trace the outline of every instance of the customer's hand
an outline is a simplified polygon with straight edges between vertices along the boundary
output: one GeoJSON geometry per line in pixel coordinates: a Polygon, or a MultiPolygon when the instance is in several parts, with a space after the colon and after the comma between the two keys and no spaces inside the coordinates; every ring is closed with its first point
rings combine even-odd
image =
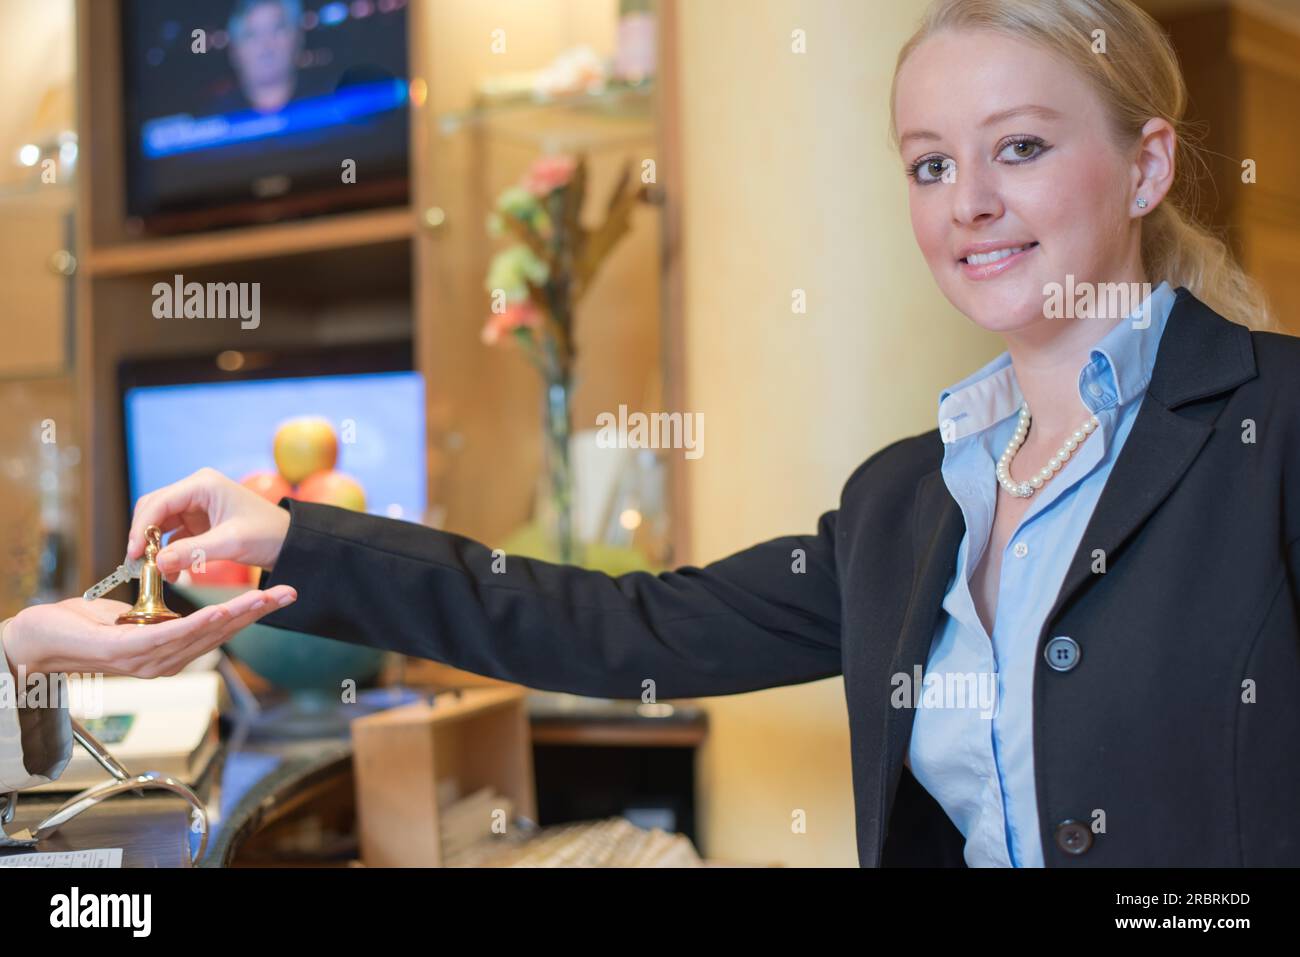
{"type": "Polygon", "coordinates": [[[244,627],[297,599],[296,590],[281,584],[265,591],[252,590],[219,605],[209,606],[183,618],[152,625],[114,625],[115,619],[132,607],[122,602],[105,599],[90,601],[79,598],[24,608],[3,629],[4,654],[16,678],[21,665],[29,673],[86,672],[149,678],[177,674],[185,665],[223,643],[244,627]]]}
{"type": "Polygon", "coordinates": [[[139,558],[144,552],[146,527],[156,524],[163,532],[176,531],[157,557],[158,568],[167,580],[174,583],[180,571],[193,563],[196,548],[204,561],[229,560],[268,569],[274,568],[289,527],[289,513],[212,468],[203,468],[184,479],[143,496],[136,505],[128,540],[128,559],[139,558]]]}

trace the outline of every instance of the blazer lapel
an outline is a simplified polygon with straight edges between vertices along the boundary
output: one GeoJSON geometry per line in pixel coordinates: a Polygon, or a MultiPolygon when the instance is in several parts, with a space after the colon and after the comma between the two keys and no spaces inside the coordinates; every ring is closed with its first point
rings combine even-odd
{"type": "MultiPolygon", "coordinates": [[[[914,509],[914,553],[917,557],[911,593],[889,673],[913,675],[916,665],[924,668],[938,621],[946,588],[956,567],[957,551],[965,531],[964,517],[942,478],[941,469],[924,474],[919,483],[914,509]]],[[[891,707],[886,708],[885,752],[887,756],[886,773],[882,780],[883,810],[876,847],[883,848],[885,828],[898,781],[915,714],[913,710],[891,707]]],[[[922,689],[914,689],[914,694],[920,694],[922,689]]]]}
{"type": "MultiPolygon", "coordinates": [[[[1050,623],[1067,603],[1092,578],[1093,552],[1098,548],[1110,556],[1148,519],[1191,465],[1213,431],[1213,425],[1176,414],[1177,406],[1229,390],[1256,375],[1249,330],[1220,317],[1181,286],[1165,328],[1144,403],[1096,506],[1039,639],[1039,654],[1050,623]]],[[[916,561],[911,592],[889,674],[911,674],[918,664],[924,669],[942,608],[943,597],[956,565],[957,551],[965,531],[964,517],[942,478],[941,468],[922,476],[915,501],[914,542],[916,561]]],[[[884,835],[913,721],[911,709],[886,708],[885,750],[887,759],[882,785],[883,810],[876,848],[883,847],[884,835]]]]}
{"type": "MultiPolygon", "coordinates": [[[[1223,393],[1256,376],[1250,330],[1218,315],[1180,286],[1159,347],[1151,381],[1134,425],[1122,448],[1072,560],[1061,589],[1044,625],[1053,620],[1082,587],[1094,579],[1094,554],[1099,550],[1108,559],[1134,534],[1166,498],[1192,464],[1215,429],[1211,423],[1177,414],[1175,410],[1190,401],[1223,393]]],[[[1039,654],[1047,632],[1039,635],[1039,654]]]]}

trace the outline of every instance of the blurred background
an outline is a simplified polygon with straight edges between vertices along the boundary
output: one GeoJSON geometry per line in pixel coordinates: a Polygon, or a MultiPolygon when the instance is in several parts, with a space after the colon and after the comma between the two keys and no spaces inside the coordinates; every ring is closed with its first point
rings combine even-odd
{"type": "MultiPolygon", "coordinates": [[[[0,0],[0,285],[0,542],[0,614],[79,593],[120,562],[131,505],[138,495],[209,463],[274,499],[285,493],[450,529],[518,552],[563,556],[612,571],[705,563],[774,535],[810,531],[856,465],[891,440],[932,429],[937,391],[1002,351],[941,298],[911,237],[904,178],[888,140],[888,90],[897,52],[926,5],[919,0],[382,0],[170,4],[148,0],[0,0]],[[679,449],[601,450],[597,417],[620,410],[703,415],[708,453],[691,459],[679,449]],[[182,317],[189,282],[232,290],[250,317],[160,319],[169,298],[182,317]],[[552,306],[568,338],[548,343],[536,326],[539,306],[552,306]]],[[[533,694],[525,700],[531,744],[520,753],[543,825],[615,815],[689,836],[704,857],[735,862],[855,866],[847,720],[841,679],[791,688],[652,708],[533,694]]],[[[1289,332],[1300,334],[1300,9],[1296,0],[1148,0],[1176,44],[1212,163],[1199,214],[1224,232],[1289,332]],[[1239,172],[1246,156],[1269,173],[1245,188],[1239,172]]],[[[309,678],[289,649],[258,662],[265,635],[235,656],[240,679],[262,698],[338,684],[327,666],[309,678]]],[[[492,685],[421,661],[374,660],[365,683],[440,690],[492,685]]],[[[195,577],[195,603],[248,583],[249,569],[211,567],[195,577]]]]}

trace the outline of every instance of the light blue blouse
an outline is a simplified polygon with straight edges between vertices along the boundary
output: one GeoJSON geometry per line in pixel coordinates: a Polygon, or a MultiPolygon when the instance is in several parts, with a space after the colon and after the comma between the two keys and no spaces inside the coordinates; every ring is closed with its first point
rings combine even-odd
{"type": "MultiPolygon", "coordinates": [[[[1022,397],[1008,352],[940,394],[938,415],[945,444],[942,477],[965,518],[966,532],[960,545],[956,570],[942,603],[943,611],[931,648],[923,682],[926,694],[918,693],[908,763],[916,779],[937,800],[966,839],[964,857],[969,866],[1043,866],[1032,744],[1032,691],[1035,668],[1048,667],[1035,651],[1039,634],[1113,466],[1137,416],[1154,367],[1158,345],[1176,296],[1165,282],[1149,298],[1096,343],[1079,375],[1079,423],[1095,413],[1101,426],[1082,443],[1058,473],[1035,494],[1003,556],[993,634],[989,636],[980,622],[969,586],[970,577],[990,540],[999,488],[994,467],[1014,432],[1022,397]]],[[[1025,462],[1012,470],[1021,477],[1046,464],[1025,462]]]]}

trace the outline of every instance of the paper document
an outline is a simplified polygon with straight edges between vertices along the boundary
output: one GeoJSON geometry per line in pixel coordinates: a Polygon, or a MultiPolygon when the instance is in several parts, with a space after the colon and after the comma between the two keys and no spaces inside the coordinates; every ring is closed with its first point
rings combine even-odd
{"type": "Polygon", "coordinates": [[[67,868],[122,868],[122,848],[99,848],[62,852],[41,852],[0,855],[0,868],[12,867],[67,868]]]}

